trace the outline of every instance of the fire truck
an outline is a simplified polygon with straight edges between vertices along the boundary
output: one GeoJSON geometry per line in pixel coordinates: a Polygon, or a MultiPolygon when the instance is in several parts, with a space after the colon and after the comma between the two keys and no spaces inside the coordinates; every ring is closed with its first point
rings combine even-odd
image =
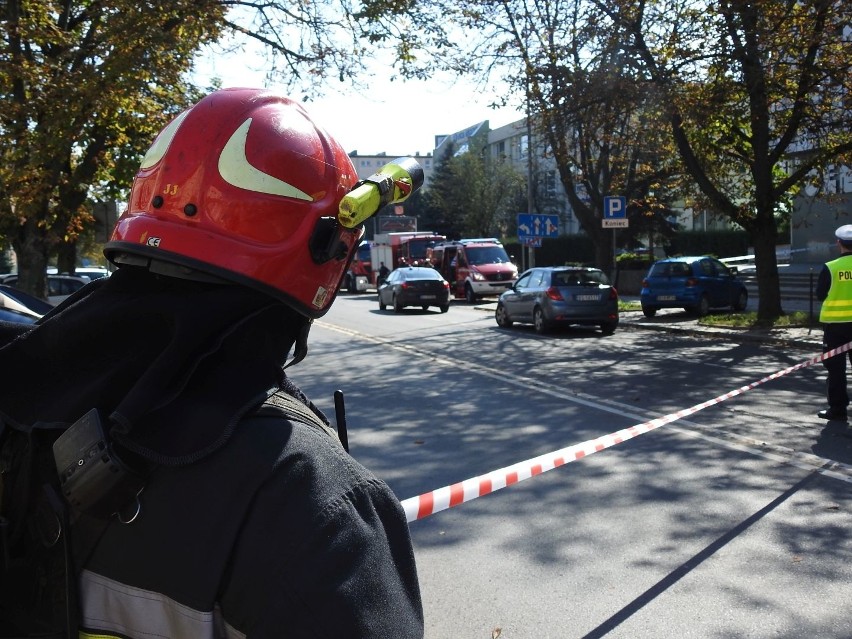
{"type": "Polygon", "coordinates": [[[375,235],[371,244],[372,274],[371,282],[374,287],[377,283],[377,278],[382,263],[390,270],[406,265],[415,266],[432,266],[429,257],[429,252],[432,247],[446,240],[446,236],[428,232],[392,232],[375,235]]]}
{"type": "Polygon", "coordinates": [[[371,243],[365,240],[361,242],[355,254],[348,270],[344,276],[340,286],[341,291],[346,291],[350,293],[362,292],[367,290],[374,283],[372,272],[371,243]]]}
{"type": "Polygon", "coordinates": [[[430,250],[430,259],[434,268],[439,271],[450,284],[451,290],[455,298],[463,298],[470,303],[475,303],[479,297],[496,296],[511,287],[518,277],[518,270],[507,254],[501,242],[495,238],[471,238],[435,244],[430,250]]]}

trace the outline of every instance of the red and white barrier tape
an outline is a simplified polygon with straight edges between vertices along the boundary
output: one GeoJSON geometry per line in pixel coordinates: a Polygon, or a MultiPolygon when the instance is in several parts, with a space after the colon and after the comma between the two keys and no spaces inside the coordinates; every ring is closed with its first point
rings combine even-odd
{"type": "Polygon", "coordinates": [[[401,501],[409,523],[485,495],[608,448],[732,398],[772,380],[821,362],[832,357],[852,350],[852,341],[808,360],[772,374],[757,381],[683,410],[609,434],[524,461],[401,501]]]}

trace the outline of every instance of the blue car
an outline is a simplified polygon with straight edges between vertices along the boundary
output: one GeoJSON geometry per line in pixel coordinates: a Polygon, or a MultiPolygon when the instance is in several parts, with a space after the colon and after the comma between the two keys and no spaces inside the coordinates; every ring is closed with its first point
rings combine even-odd
{"type": "Polygon", "coordinates": [[[748,293],[744,284],[736,275],[734,271],[717,259],[709,256],[693,256],[670,258],[658,261],[652,265],[643,281],[640,300],[643,313],[648,317],[653,317],[658,309],[680,307],[698,316],[704,316],[712,309],[726,308],[736,311],[745,311],[748,303],[748,293]]]}

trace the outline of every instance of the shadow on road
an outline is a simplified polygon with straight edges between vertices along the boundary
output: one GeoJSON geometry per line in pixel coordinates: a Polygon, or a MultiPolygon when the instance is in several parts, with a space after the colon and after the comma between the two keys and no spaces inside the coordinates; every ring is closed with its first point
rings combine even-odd
{"type": "Polygon", "coordinates": [[[700,565],[749,528],[778,507],[797,492],[815,479],[817,473],[810,473],[764,507],[711,543],[698,553],[682,564],[590,632],[585,635],[582,639],[595,639],[603,637],[616,628],[700,565]]]}
{"type": "Polygon", "coordinates": [[[812,447],[812,452],[821,457],[846,464],[852,464],[852,426],[849,422],[835,421],[829,421],[821,431],[816,442],[812,447]]]}

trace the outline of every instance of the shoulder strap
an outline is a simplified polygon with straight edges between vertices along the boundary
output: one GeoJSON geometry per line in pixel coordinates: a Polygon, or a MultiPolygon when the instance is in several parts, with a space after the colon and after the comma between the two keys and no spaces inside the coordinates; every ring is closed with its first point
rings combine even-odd
{"type": "Polygon", "coordinates": [[[327,424],[308,407],[303,403],[285,393],[273,393],[254,414],[260,415],[277,414],[291,420],[298,421],[313,427],[327,435],[342,446],[338,434],[331,426],[327,424]]]}
{"type": "Polygon", "coordinates": [[[77,593],[72,554],[73,541],[70,511],[62,497],[51,448],[55,435],[61,432],[57,424],[13,425],[3,420],[0,427],[0,472],[2,476],[0,504],[0,637],[42,637],[46,639],[69,639],[77,636],[77,593]]]}

